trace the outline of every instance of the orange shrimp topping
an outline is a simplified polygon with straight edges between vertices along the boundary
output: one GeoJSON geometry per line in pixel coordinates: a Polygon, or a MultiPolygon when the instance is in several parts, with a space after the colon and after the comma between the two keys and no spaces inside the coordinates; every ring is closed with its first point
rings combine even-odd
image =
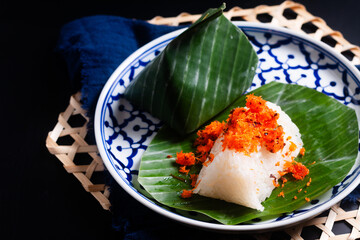
{"type": "Polygon", "coordinates": [[[303,146],[300,150],[300,155],[304,156],[305,152],[305,148],[303,146]]]}
{"type": "Polygon", "coordinates": [[[288,180],[286,178],[282,177],[281,180],[282,180],[282,184],[281,186],[282,188],[286,185],[285,184],[288,180]]]}
{"type": "Polygon", "coordinates": [[[197,131],[198,138],[196,139],[194,144],[197,148],[197,153],[199,161],[203,163],[205,162],[208,156],[210,151],[213,146],[215,141],[222,132],[224,128],[225,124],[224,122],[214,121],[213,121],[202,130],[197,131]]]}
{"type": "Polygon", "coordinates": [[[273,185],[276,187],[279,187],[280,186],[278,182],[277,183],[276,179],[271,180],[273,181],[273,185]]]}
{"type": "Polygon", "coordinates": [[[217,138],[222,134],[224,135],[223,144],[223,151],[227,148],[247,154],[257,151],[258,146],[264,146],[271,152],[276,152],[280,150],[284,147],[284,135],[283,128],[277,124],[277,120],[279,117],[278,113],[266,106],[266,101],[260,97],[250,94],[247,97],[246,108],[236,108],[231,111],[226,123],[217,121],[213,121],[202,130],[197,131],[198,136],[194,143],[196,147],[196,155],[199,162],[204,163],[208,159],[212,161],[213,157],[209,154],[217,138]]]}
{"type": "Polygon", "coordinates": [[[290,144],[289,151],[295,151],[297,147],[296,144],[291,141],[290,140],[290,144]]]}
{"type": "Polygon", "coordinates": [[[191,166],[195,164],[195,157],[194,153],[191,152],[187,153],[183,153],[183,151],[180,151],[182,152],[177,153],[176,159],[176,163],[185,166],[191,166]]]}
{"type": "Polygon", "coordinates": [[[193,193],[193,191],[192,190],[188,190],[184,189],[183,191],[182,189],[181,197],[184,198],[188,198],[192,197],[193,193]]]}
{"type": "Polygon", "coordinates": [[[179,168],[179,172],[187,174],[189,173],[190,169],[186,169],[186,166],[180,166],[179,168]]]}
{"type": "Polygon", "coordinates": [[[191,186],[194,187],[195,187],[197,181],[198,175],[199,174],[190,174],[191,186]]]}
{"type": "Polygon", "coordinates": [[[288,173],[291,173],[294,178],[298,180],[302,180],[305,176],[309,174],[309,169],[301,163],[297,162],[293,160],[292,162],[286,161],[284,165],[284,171],[278,173],[282,176],[288,173]]]}
{"type": "Polygon", "coordinates": [[[306,184],[307,187],[310,186],[312,179],[310,178],[308,182],[306,184]]]}
{"type": "Polygon", "coordinates": [[[278,113],[266,106],[266,101],[260,97],[249,94],[247,98],[246,108],[236,108],[232,110],[227,121],[227,128],[224,136],[223,145],[223,149],[227,148],[232,149],[238,152],[243,152],[248,155],[253,152],[256,152],[259,145],[266,147],[269,151],[274,153],[280,150],[284,147],[284,135],[283,128],[277,124],[277,120],[279,117],[278,113]]]}

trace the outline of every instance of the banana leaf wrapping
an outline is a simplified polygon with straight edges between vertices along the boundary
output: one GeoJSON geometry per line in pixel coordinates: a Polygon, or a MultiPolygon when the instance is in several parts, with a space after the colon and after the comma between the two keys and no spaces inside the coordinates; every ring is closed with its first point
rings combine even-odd
{"type": "MultiPolygon", "coordinates": [[[[262,212],[220,200],[195,195],[188,199],[182,199],[179,195],[183,189],[191,189],[189,177],[190,173],[198,173],[201,169],[195,168],[187,175],[178,172],[178,166],[175,162],[175,158],[167,158],[168,155],[176,156],[176,152],[196,152],[193,143],[196,138],[195,132],[185,137],[179,136],[166,125],[162,128],[149,145],[141,160],[138,181],[155,200],[164,205],[184,210],[200,212],[224,224],[237,224],[254,219],[266,219],[296,210],[308,202],[304,198],[315,199],[343,180],[354,164],[358,153],[358,124],[356,114],[354,110],[338,102],[334,99],[307,87],[272,82],[253,91],[252,93],[278,105],[287,113],[300,130],[306,151],[306,155],[296,160],[308,167],[310,174],[302,181],[288,181],[283,188],[276,188],[268,199],[262,203],[266,210],[262,212]],[[185,182],[180,181],[172,176],[184,178],[185,182]],[[312,181],[310,186],[305,186],[310,177],[312,181]],[[277,197],[282,190],[285,197],[277,197]],[[299,188],[304,190],[299,192],[299,188]]],[[[245,103],[245,96],[242,96],[212,120],[226,120],[231,109],[237,107],[243,107],[245,103]]]]}
{"type": "Polygon", "coordinates": [[[210,9],[203,14],[201,18],[168,44],[166,48],[139,73],[126,89],[124,95],[132,104],[162,120],[179,134],[185,135],[194,131],[207,121],[212,118],[245,92],[251,85],[259,59],[246,36],[240,29],[229,21],[223,14],[224,5],[217,9],[210,9]]]}

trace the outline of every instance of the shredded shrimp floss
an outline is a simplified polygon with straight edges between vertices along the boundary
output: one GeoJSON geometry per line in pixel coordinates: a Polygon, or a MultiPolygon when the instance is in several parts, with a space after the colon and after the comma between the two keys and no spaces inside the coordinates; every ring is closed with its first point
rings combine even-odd
{"type": "Polygon", "coordinates": [[[198,132],[198,136],[194,143],[196,147],[196,154],[179,152],[176,161],[180,166],[179,171],[187,174],[191,166],[197,163],[202,164],[202,168],[198,176],[192,176],[192,190],[183,190],[181,197],[188,198],[194,193],[204,196],[223,200],[263,211],[264,209],[261,203],[270,196],[274,188],[279,186],[278,181],[281,177],[283,184],[287,181],[283,176],[289,174],[296,180],[302,180],[310,171],[302,164],[294,160],[299,154],[303,155],[305,151],[299,130],[286,113],[282,111],[280,107],[257,96],[251,94],[247,96],[246,107],[232,109],[226,122],[214,121],[198,132]]]}

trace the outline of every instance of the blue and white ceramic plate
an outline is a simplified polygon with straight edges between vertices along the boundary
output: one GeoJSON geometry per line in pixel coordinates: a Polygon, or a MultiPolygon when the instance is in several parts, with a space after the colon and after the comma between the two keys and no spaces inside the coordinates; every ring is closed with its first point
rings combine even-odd
{"type": "MultiPolygon", "coordinates": [[[[286,227],[315,216],[326,210],[349,194],[360,182],[360,169],[359,156],[349,175],[339,184],[322,196],[313,200],[302,208],[285,216],[263,222],[235,225],[224,225],[215,223],[203,215],[197,215],[164,207],[152,201],[151,196],[142,190],[137,181],[137,176],[141,157],[148,145],[162,125],[160,121],[147,113],[136,110],[131,104],[122,97],[124,90],[136,75],[174,38],[185,30],[179,30],[163,36],[147,44],[135,52],[122,63],[110,77],[99,98],[95,115],[95,132],[97,145],[102,158],[107,168],[117,182],[134,198],[155,211],[177,221],[198,227],[214,230],[233,232],[242,231],[254,231],[286,227]]],[[[249,91],[271,81],[277,81],[290,84],[297,84],[307,86],[332,97],[347,106],[355,109],[359,119],[360,115],[360,75],[357,69],[345,58],[323,43],[315,41],[307,36],[286,29],[264,24],[258,24],[242,22],[233,22],[245,32],[257,53],[260,60],[253,83],[249,91]]]]}

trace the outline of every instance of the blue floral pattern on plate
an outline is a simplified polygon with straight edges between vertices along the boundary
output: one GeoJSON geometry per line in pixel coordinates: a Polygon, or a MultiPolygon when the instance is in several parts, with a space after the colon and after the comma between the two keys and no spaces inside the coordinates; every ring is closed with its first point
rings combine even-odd
{"type": "MultiPolygon", "coordinates": [[[[115,71],[105,87],[98,103],[95,122],[97,126],[96,134],[98,147],[107,167],[115,178],[129,193],[155,205],[150,196],[142,190],[136,179],[141,156],[150,142],[162,125],[161,121],[144,112],[135,109],[122,95],[126,87],[143,68],[164,49],[167,44],[179,33],[167,35],[155,43],[145,46],[136,52],[115,71]]],[[[296,34],[284,30],[271,28],[265,25],[241,23],[235,23],[243,30],[248,37],[259,57],[259,62],[253,83],[248,92],[272,81],[277,81],[289,84],[298,84],[312,88],[327,95],[356,110],[358,117],[360,112],[360,83],[353,70],[349,68],[349,63],[345,64],[343,59],[331,52],[322,45],[296,34]]],[[[360,168],[358,158],[353,169],[343,181],[318,199],[316,199],[297,211],[266,222],[260,222],[255,224],[266,224],[270,222],[281,221],[298,216],[322,206],[341,193],[359,179],[360,168]]],[[[210,219],[180,211],[173,209],[167,209],[170,211],[183,216],[210,222],[210,219]]]]}

